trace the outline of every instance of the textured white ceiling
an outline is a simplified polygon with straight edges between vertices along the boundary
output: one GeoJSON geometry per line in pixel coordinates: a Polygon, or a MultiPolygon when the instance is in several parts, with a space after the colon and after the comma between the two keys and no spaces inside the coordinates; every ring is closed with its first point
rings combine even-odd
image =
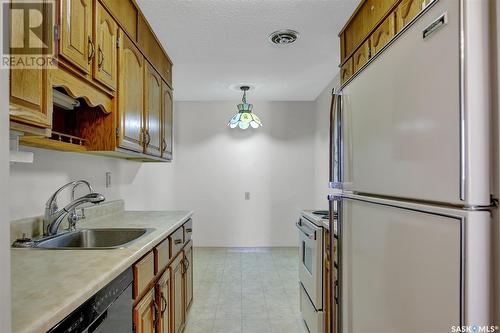
{"type": "Polygon", "coordinates": [[[174,85],[174,96],[176,100],[237,100],[240,94],[229,87],[247,82],[256,88],[249,93],[249,100],[314,100],[338,71],[339,55],[339,43],[337,34],[360,0],[170,0],[136,0],[174,63],[173,75],[174,85]],[[295,44],[284,47],[278,47],[270,44],[267,40],[268,35],[274,31],[287,28],[300,32],[300,38],[295,44]]]}

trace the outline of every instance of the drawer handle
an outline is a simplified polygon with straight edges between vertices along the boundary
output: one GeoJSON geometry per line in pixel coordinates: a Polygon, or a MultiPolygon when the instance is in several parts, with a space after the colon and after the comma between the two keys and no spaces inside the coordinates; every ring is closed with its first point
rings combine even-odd
{"type": "Polygon", "coordinates": [[[187,228],[186,231],[188,233],[192,233],[192,228],[187,228]]]}
{"type": "Polygon", "coordinates": [[[175,243],[177,245],[182,243],[182,240],[181,239],[177,239],[174,241],[174,245],[175,243]]]}

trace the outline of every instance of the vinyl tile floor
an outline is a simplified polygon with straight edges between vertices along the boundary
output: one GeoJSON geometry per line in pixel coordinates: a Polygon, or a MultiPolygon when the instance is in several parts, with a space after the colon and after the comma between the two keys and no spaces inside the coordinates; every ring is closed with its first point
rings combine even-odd
{"type": "Polygon", "coordinates": [[[194,248],[194,298],[185,329],[185,333],[278,333],[307,333],[307,329],[302,321],[299,310],[298,261],[298,248],[194,248]]]}

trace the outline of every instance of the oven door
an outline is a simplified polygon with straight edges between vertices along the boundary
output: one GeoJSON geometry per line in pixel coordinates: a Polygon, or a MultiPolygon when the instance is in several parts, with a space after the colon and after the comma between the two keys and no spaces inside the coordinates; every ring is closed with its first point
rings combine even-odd
{"type": "Polygon", "coordinates": [[[320,311],[323,309],[323,296],[322,283],[323,276],[322,272],[323,254],[322,248],[323,242],[323,229],[315,225],[311,222],[304,218],[300,218],[296,225],[299,231],[299,245],[300,249],[299,258],[299,277],[300,281],[316,309],[320,311]]]}

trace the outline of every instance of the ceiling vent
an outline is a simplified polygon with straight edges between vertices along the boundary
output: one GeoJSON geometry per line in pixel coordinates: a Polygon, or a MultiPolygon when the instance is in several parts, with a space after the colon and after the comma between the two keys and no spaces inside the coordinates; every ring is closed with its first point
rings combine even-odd
{"type": "Polygon", "coordinates": [[[272,44],[279,45],[288,45],[293,43],[298,39],[299,35],[300,34],[296,31],[288,29],[283,29],[285,30],[280,30],[276,31],[269,35],[269,40],[272,44]]]}

